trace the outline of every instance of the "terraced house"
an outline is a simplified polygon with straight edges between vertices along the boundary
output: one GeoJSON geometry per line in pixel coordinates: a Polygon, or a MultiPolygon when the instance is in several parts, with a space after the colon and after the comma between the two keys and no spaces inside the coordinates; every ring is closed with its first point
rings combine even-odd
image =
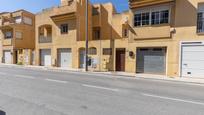
{"type": "MultiPolygon", "coordinates": [[[[37,65],[48,66],[53,66],[65,68],[84,68],[85,64],[85,0],[61,0],[61,5],[57,7],[46,9],[36,15],[36,59],[37,65]]],[[[113,21],[113,15],[116,11],[112,3],[98,4],[91,4],[90,2],[89,7],[89,17],[88,15],[89,22],[88,26],[89,30],[89,55],[90,59],[89,64],[89,70],[102,71],[114,70],[113,65],[114,56],[113,56],[112,52],[114,49],[114,43],[113,36],[119,36],[120,33],[115,31],[112,26],[114,22],[117,28],[123,27],[122,26],[120,19],[117,23],[113,21]]]]}
{"type": "MultiPolygon", "coordinates": [[[[129,10],[118,14],[113,4],[112,3],[96,4],[89,3],[88,14],[89,52],[89,70],[96,71],[116,71],[136,73],[155,74],[171,76],[204,77],[204,23],[204,0],[129,0],[129,10]]],[[[85,65],[85,0],[61,0],[60,6],[45,9],[35,15],[35,22],[32,14],[23,10],[11,13],[3,13],[0,15],[1,19],[1,37],[2,61],[6,63],[17,63],[21,59],[32,64],[44,66],[51,66],[65,68],[83,69],[85,65]],[[20,54],[26,54],[27,49],[29,49],[29,57],[24,56],[20,56],[20,54]],[[35,35],[32,32],[35,24],[35,35]],[[35,53],[31,51],[34,49],[35,44],[35,53]],[[33,36],[35,36],[35,42],[32,40],[34,40],[33,36]],[[22,32],[27,31],[25,34],[22,32]]]]}
{"type": "Polygon", "coordinates": [[[203,33],[203,24],[204,0],[129,0],[130,9],[129,28],[130,26],[129,43],[127,49],[135,54],[135,58],[126,58],[127,65],[126,66],[126,71],[141,73],[146,73],[161,74],[171,76],[183,76],[200,77],[204,77],[204,47],[203,43],[204,38],[203,33]]]}
{"type": "Polygon", "coordinates": [[[19,11],[11,12],[5,12],[0,14],[0,49],[0,56],[1,62],[8,64],[32,64],[34,60],[33,61],[32,53],[34,52],[35,44],[35,34],[34,30],[35,26],[35,18],[34,14],[24,10],[17,10],[19,11]]]}

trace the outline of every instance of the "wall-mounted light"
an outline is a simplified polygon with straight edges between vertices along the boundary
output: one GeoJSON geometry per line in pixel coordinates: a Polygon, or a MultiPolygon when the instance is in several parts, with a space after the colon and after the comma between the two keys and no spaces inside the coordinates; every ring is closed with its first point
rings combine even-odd
{"type": "Polygon", "coordinates": [[[134,56],[134,52],[133,51],[129,51],[129,56],[132,57],[134,56]]]}

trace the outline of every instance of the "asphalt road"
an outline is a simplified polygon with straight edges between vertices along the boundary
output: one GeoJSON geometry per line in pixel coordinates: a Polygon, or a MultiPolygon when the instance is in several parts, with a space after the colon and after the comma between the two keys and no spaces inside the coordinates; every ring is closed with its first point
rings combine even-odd
{"type": "Polygon", "coordinates": [[[0,66],[0,109],[6,113],[6,115],[204,115],[204,85],[177,82],[163,81],[149,79],[135,78],[135,79],[105,75],[87,73],[73,72],[54,72],[43,70],[26,69],[6,66],[0,66]]]}

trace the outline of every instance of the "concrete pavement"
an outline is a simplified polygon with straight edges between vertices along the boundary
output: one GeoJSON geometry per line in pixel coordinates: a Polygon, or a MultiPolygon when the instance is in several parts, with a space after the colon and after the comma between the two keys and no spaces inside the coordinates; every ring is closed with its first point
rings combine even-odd
{"type": "Polygon", "coordinates": [[[176,82],[159,80],[138,78],[128,79],[121,77],[115,77],[108,75],[73,72],[62,72],[42,70],[38,70],[19,68],[14,67],[0,66],[0,108],[7,113],[5,115],[203,115],[204,111],[204,85],[199,85],[191,83],[176,82]]]}

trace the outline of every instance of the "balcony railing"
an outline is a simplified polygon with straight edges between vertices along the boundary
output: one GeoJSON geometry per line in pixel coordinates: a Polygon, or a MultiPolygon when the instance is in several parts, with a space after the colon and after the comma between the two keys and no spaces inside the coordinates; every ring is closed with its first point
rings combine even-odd
{"type": "Polygon", "coordinates": [[[50,36],[39,36],[39,43],[52,43],[52,37],[50,36]]]}
{"type": "Polygon", "coordinates": [[[69,4],[71,5],[65,6],[54,7],[53,11],[53,15],[52,13],[51,17],[56,16],[60,16],[65,14],[72,13],[77,11],[77,4],[74,0],[73,3],[69,4]]]}
{"type": "Polygon", "coordinates": [[[8,46],[12,45],[12,39],[14,38],[9,38],[11,39],[3,39],[3,44],[2,42],[3,46],[8,46]]]}

